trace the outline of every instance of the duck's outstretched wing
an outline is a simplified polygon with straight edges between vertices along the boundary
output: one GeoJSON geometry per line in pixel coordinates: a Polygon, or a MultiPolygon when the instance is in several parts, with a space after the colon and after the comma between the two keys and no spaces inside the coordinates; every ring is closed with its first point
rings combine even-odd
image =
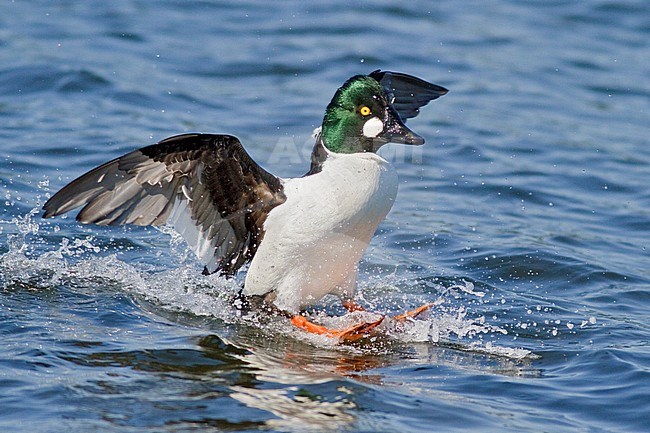
{"type": "Polygon", "coordinates": [[[368,75],[378,81],[384,88],[388,97],[388,100],[398,113],[403,121],[409,118],[416,117],[419,113],[419,108],[440,97],[449,92],[446,88],[433,84],[411,75],[396,72],[376,70],[368,75]]]}
{"type": "Polygon", "coordinates": [[[170,224],[186,241],[206,265],[205,272],[219,271],[230,276],[254,255],[263,235],[263,224],[269,211],[286,200],[281,180],[263,169],[248,155],[237,138],[229,135],[185,134],[166,139],[156,144],[139,149],[99,166],[70,183],[48,200],[44,206],[44,218],[52,217],[83,206],[77,217],[79,222],[106,225],[131,224],[145,226],[170,224]]]}

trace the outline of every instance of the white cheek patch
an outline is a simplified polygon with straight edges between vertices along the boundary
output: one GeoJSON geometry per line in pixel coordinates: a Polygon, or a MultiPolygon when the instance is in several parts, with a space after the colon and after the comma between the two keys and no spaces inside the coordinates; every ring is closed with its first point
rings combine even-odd
{"type": "Polygon", "coordinates": [[[364,123],[363,130],[363,136],[370,138],[374,138],[378,136],[383,130],[384,126],[382,121],[377,117],[373,117],[364,123]]]}

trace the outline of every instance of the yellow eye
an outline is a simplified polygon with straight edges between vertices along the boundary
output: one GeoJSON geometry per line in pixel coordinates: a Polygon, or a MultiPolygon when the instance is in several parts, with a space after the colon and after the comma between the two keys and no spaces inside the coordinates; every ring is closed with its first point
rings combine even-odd
{"type": "Polygon", "coordinates": [[[359,113],[363,116],[367,116],[372,113],[371,112],[370,108],[366,106],[361,106],[359,110],[359,113]]]}

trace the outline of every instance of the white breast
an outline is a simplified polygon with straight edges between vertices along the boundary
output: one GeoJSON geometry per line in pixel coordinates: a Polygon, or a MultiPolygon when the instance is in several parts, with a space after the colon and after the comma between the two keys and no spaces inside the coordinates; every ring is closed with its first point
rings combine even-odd
{"type": "Polygon", "coordinates": [[[314,303],[329,293],[351,296],[355,290],[358,263],[378,226],[392,207],[397,191],[397,176],[387,161],[373,153],[330,154],[324,164],[321,172],[304,178],[287,179],[283,182],[287,201],[271,211],[265,223],[265,235],[248,271],[245,283],[244,293],[262,295],[275,290],[277,306],[288,311],[295,311],[314,303]]]}

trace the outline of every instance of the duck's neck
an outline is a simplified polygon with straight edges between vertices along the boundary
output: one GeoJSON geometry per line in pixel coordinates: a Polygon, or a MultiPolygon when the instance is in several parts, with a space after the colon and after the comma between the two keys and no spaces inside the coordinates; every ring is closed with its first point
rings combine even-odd
{"type": "Polygon", "coordinates": [[[315,130],[315,142],[311,156],[311,166],[309,172],[305,175],[311,175],[321,172],[323,164],[330,154],[335,153],[342,153],[347,154],[351,153],[374,152],[381,146],[382,142],[375,146],[371,138],[363,137],[357,137],[351,136],[344,139],[339,138],[339,140],[331,139],[325,143],[326,138],[321,130],[315,130]]]}

